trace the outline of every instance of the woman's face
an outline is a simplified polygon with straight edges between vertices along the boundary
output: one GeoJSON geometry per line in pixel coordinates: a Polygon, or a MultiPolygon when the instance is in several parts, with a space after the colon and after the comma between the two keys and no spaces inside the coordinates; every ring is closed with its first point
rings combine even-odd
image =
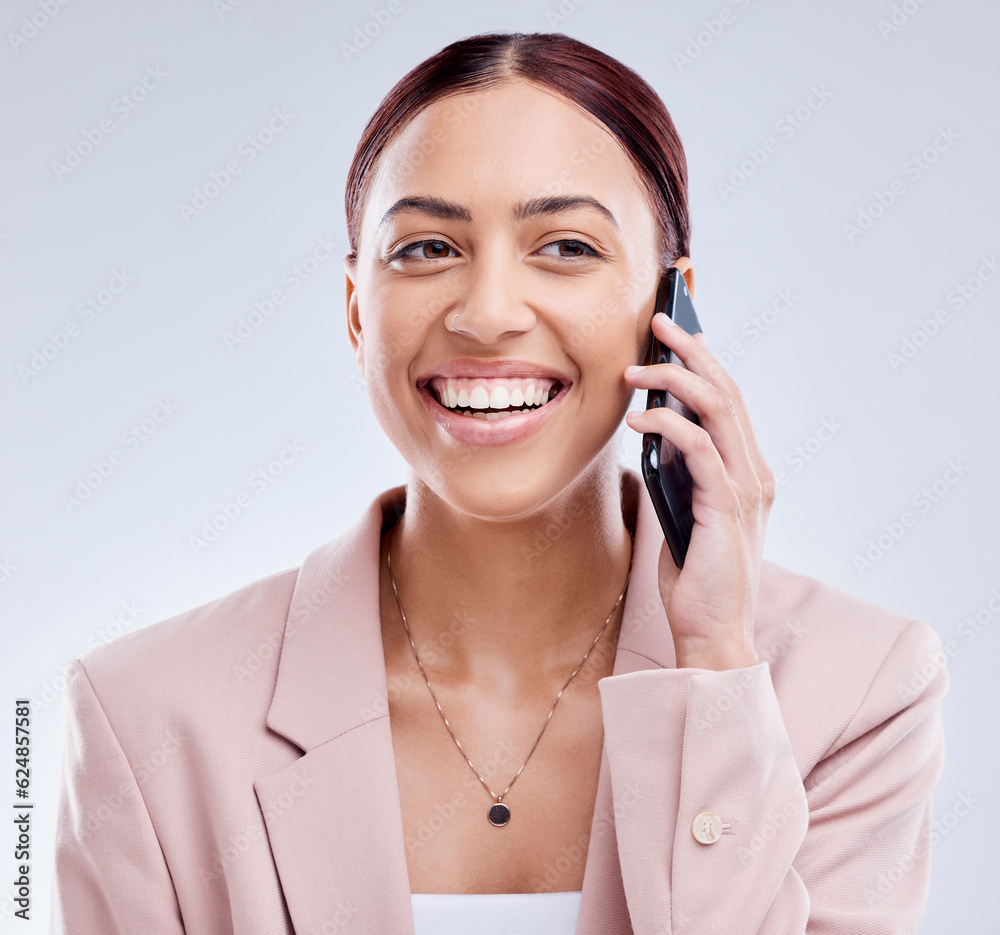
{"type": "Polygon", "coordinates": [[[511,80],[489,89],[439,100],[416,116],[380,155],[366,196],[355,264],[348,263],[348,330],[377,420],[418,477],[451,506],[483,519],[522,516],[556,498],[601,458],[617,464],[617,446],[611,444],[634,394],[622,376],[625,366],[639,362],[646,345],[658,277],[657,231],[649,197],[615,138],[567,99],[528,82],[511,80]],[[539,409],[527,414],[533,384],[539,409]]]}

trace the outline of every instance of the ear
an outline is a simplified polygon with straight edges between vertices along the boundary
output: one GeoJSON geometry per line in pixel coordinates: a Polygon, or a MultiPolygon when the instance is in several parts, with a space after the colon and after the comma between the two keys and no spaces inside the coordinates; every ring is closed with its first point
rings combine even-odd
{"type": "Polygon", "coordinates": [[[688,290],[693,300],[695,289],[695,283],[693,267],[692,263],[689,257],[683,256],[677,259],[673,266],[679,269],[683,274],[688,290]]]}
{"type": "Polygon", "coordinates": [[[356,357],[356,362],[360,372],[364,374],[364,341],[362,332],[358,302],[358,294],[355,281],[357,273],[356,262],[348,256],[344,258],[343,264],[346,276],[346,298],[347,326],[349,341],[356,357]]]}

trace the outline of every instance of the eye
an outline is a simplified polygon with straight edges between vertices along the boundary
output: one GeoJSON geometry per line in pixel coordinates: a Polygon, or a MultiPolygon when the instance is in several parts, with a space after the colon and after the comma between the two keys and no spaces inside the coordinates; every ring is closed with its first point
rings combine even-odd
{"type": "Polygon", "coordinates": [[[553,242],[540,249],[537,253],[547,256],[556,256],[564,258],[585,258],[589,257],[600,258],[600,254],[588,244],[580,240],[565,239],[553,242]],[[545,252],[556,247],[558,252],[545,252]]]}
{"type": "Polygon", "coordinates": [[[451,246],[443,241],[431,240],[425,240],[412,243],[397,250],[389,259],[394,260],[401,258],[428,260],[448,258],[448,251],[452,251],[453,255],[457,255],[451,246]]]}
{"type": "MultiPolygon", "coordinates": [[[[403,246],[390,257],[390,261],[400,259],[429,260],[444,259],[457,256],[457,252],[447,242],[436,240],[423,240],[403,246]]],[[[577,258],[601,258],[601,254],[584,241],[573,239],[564,239],[547,244],[536,252],[540,255],[570,259],[577,258]]]]}

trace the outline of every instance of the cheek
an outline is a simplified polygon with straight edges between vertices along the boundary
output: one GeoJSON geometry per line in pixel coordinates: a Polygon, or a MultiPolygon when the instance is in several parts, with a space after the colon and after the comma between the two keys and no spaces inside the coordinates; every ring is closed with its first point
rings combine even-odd
{"type": "Polygon", "coordinates": [[[406,350],[416,353],[437,329],[443,329],[444,316],[461,294],[454,280],[441,281],[431,276],[388,282],[370,293],[369,304],[378,320],[379,337],[395,356],[406,350]]]}
{"type": "Polygon", "coordinates": [[[596,415],[603,410],[612,424],[623,417],[625,409],[631,402],[634,390],[624,378],[624,368],[638,361],[639,353],[635,321],[631,316],[620,314],[595,327],[586,341],[581,339],[585,329],[578,332],[578,346],[571,351],[580,370],[582,391],[580,402],[596,415]]]}
{"type": "Polygon", "coordinates": [[[599,302],[592,303],[590,309],[581,317],[567,321],[562,334],[564,345],[571,354],[577,358],[584,373],[613,373],[620,377],[625,367],[638,362],[648,330],[637,304],[635,294],[623,294],[613,288],[608,288],[599,302]]]}
{"type": "Polygon", "coordinates": [[[616,287],[619,297],[621,316],[627,322],[628,336],[622,339],[629,341],[631,357],[626,364],[646,364],[652,338],[651,322],[657,288],[659,284],[658,267],[654,264],[649,264],[635,271],[627,278],[620,281],[616,287]]]}
{"type": "Polygon", "coordinates": [[[362,332],[365,338],[365,370],[366,380],[373,381],[381,393],[392,388],[394,383],[407,378],[409,363],[415,355],[416,345],[419,341],[415,316],[409,313],[410,303],[405,295],[396,295],[390,287],[370,291],[362,317],[362,332]]]}
{"type": "Polygon", "coordinates": [[[636,319],[634,334],[632,336],[634,359],[631,363],[642,365],[647,365],[653,338],[651,327],[642,317],[636,319]]]}

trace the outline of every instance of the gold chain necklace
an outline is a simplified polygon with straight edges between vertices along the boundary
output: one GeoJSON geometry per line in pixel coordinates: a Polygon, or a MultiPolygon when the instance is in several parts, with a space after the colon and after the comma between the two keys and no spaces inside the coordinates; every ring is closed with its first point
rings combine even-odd
{"type": "MultiPolygon", "coordinates": [[[[504,791],[498,795],[494,793],[468,757],[451,727],[431,686],[425,670],[419,659],[413,639],[408,626],[391,568],[391,549],[387,547],[387,568],[396,600],[415,660],[423,675],[429,691],[449,733],[468,764],[483,786],[495,802],[489,809],[487,816],[492,825],[500,828],[509,822],[511,815],[510,809],[502,800],[523,770],[537,746],[563,693],[584,664],[614,615],[627,590],[631,573],[631,563],[634,552],[634,537],[629,530],[632,541],[629,570],[624,587],[617,601],[579,664],[559,692],[540,732],[526,759],[504,791]]],[[[395,527],[390,535],[390,547],[392,537],[395,533],[395,527]]]]}

